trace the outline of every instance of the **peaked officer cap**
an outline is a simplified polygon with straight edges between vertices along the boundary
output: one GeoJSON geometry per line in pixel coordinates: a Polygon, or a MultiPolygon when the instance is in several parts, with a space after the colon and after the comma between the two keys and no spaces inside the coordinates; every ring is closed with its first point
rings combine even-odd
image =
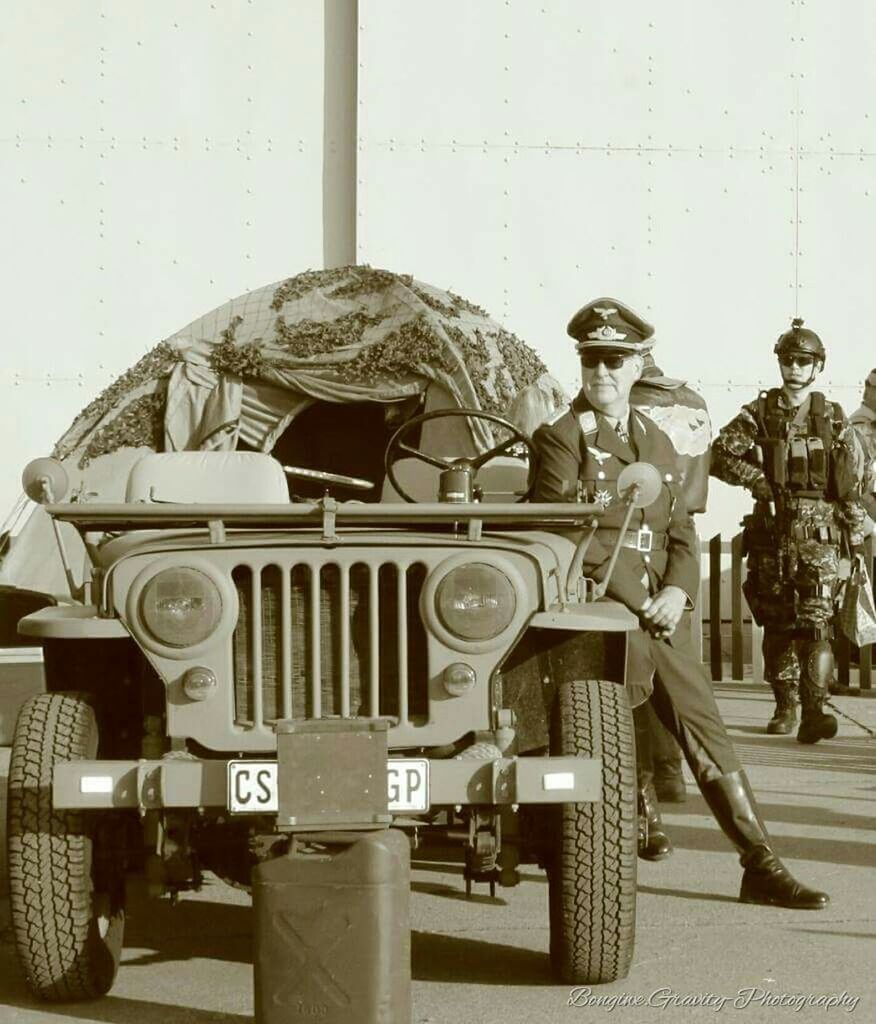
{"type": "Polygon", "coordinates": [[[576,349],[579,354],[588,349],[616,350],[620,352],[646,353],[653,345],[654,327],[645,321],[628,306],[614,298],[602,297],[591,301],[577,311],[568,324],[567,333],[577,341],[576,349]]]}

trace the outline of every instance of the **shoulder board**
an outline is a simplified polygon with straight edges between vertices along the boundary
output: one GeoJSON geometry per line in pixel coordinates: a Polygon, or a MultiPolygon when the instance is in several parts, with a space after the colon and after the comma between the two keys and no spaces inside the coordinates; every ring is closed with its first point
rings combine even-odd
{"type": "Polygon", "coordinates": [[[688,381],[660,375],[641,378],[633,387],[645,389],[651,387],[663,390],[676,390],[686,385],[688,381]]]}
{"type": "Polygon", "coordinates": [[[567,407],[561,407],[554,412],[549,418],[545,420],[545,424],[551,425],[555,424],[561,419],[570,411],[570,407],[566,406],[567,407]]]}
{"type": "Polygon", "coordinates": [[[596,416],[592,410],[586,410],[577,415],[578,422],[583,433],[588,434],[596,432],[598,428],[596,416]]]}

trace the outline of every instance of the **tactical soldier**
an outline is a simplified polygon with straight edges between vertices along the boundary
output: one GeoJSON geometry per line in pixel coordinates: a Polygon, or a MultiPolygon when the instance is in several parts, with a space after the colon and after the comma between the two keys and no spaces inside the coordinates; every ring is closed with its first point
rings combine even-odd
{"type": "Polygon", "coordinates": [[[860,446],[841,408],[812,387],[825,364],[826,353],[820,338],[795,318],[791,329],[780,336],[775,346],[783,386],[764,391],[721,430],[712,447],[711,474],[728,483],[748,487],[755,500],[754,511],[744,519],[743,547],[747,555],[746,597],[755,621],[763,627],[764,673],[775,694],[776,710],[766,729],[771,734],[789,734],[797,721],[798,698],[802,711],[797,740],[810,744],[836,735],[837,719],[821,710],[833,675],[834,661],[830,639],[840,583],[841,560],[862,542],[864,512],[859,499],[860,446]]]}
{"type": "MultiPolygon", "coordinates": [[[[627,606],[638,618],[641,627],[628,633],[627,672],[631,703],[641,703],[653,688],[652,704],[661,721],[677,740],[698,785],[721,828],[738,850],[744,870],[739,900],[807,910],[824,908],[830,897],[797,883],[774,853],[752,793],[722,721],[699,655],[692,650],[689,612],[698,579],[698,546],[692,522],[681,497],[672,442],[653,420],[630,407],[630,391],[643,370],[643,355],[652,347],[653,328],[616,299],[602,298],[587,304],[572,319],[568,327],[581,358],[582,390],[570,405],[537,430],[534,437],[540,456],[534,479],[533,500],[540,502],[573,501],[581,497],[604,506],[583,558],[583,574],[595,580],[607,578],[612,549],[620,541],[618,561],[609,577],[607,595],[627,606]],[[652,504],[635,512],[634,528],[619,536],[626,509],[618,497],[617,480],[622,468],[638,459],[653,464],[663,477],[661,492],[652,504]]],[[[572,530],[572,540],[582,535],[572,530]]]]}

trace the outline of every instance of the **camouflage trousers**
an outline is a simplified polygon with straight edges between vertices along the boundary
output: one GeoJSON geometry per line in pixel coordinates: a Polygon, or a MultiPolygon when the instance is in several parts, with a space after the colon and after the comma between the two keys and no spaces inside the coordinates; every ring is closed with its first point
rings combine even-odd
{"type": "Polygon", "coordinates": [[[758,521],[755,516],[746,521],[748,554],[745,593],[755,619],[763,628],[764,676],[775,688],[795,691],[805,675],[807,652],[815,640],[831,640],[839,587],[840,548],[839,533],[830,503],[814,500],[804,504],[778,526],[774,521],[758,521]]]}

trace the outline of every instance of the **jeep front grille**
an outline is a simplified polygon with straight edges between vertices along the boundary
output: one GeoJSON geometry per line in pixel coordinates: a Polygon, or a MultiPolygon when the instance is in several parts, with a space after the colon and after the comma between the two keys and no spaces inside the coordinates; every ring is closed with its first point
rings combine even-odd
{"type": "Polygon", "coordinates": [[[401,724],[426,719],[428,713],[426,636],[417,605],[427,570],[422,563],[369,565],[362,563],[313,561],[281,565],[238,565],[232,572],[240,607],[233,643],[235,719],[239,725],[259,728],[281,718],[317,718],[329,716],[394,716],[401,724]]]}

